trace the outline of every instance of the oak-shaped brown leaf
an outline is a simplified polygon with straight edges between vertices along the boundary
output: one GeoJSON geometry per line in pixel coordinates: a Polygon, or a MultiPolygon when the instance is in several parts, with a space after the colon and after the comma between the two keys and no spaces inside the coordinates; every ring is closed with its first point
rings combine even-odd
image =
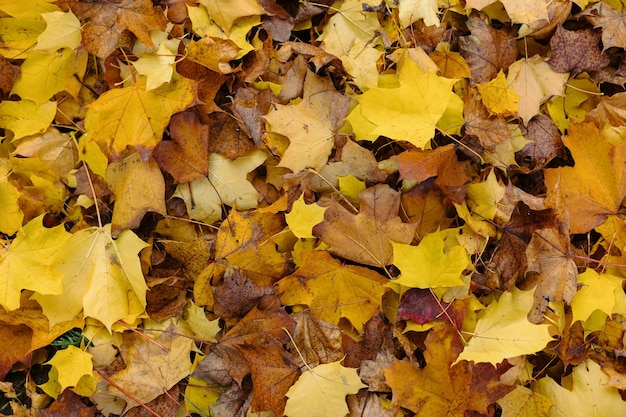
{"type": "Polygon", "coordinates": [[[500,383],[500,375],[511,366],[507,364],[501,364],[495,367],[487,363],[472,365],[464,360],[450,367],[462,349],[463,345],[455,329],[449,324],[436,325],[428,335],[425,342],[427,347],[424,356],[427,365],[421,369],[406,361],[395,360],[391,367],[384,370],[385,378],[393,393],[392,405],[399,405],[412,411],[419,417],[434,416],[465,417],[467,411],[487,412],[487,407],[513,388],[500,383]]]}
{"type": "Polygon", "coordinates": [[[595,28],[602,27],[602,34],[603,52],[612,47],[623,48],[626,46],[626,16],[621,12],[616,10],[604,2],[599,2],[590,7],[588,7],[575,17],[585,17],[589,22],[593,24],[595,28]]]}
{"type": "Polygon", "coordinates": [[[555,33],[550,40],[550,44],[552,51],[552,56],[548,62],[552,69],[558,72],[571,72],[575,75],[585,71],[598,71],[609,64],[609,58],[603,55],[599,47],[600,41],[600,32],[588,29],[573,31],[566,30],[559,24],[555,33]]]}
{"type": "Polygon", "coordinates": [[[313,233],[329,246],[329,251],[334,254],[353,261],[379,267],[383,267],[392,263],[392,242],[409,244],[413,238],[416,225],[403,223],[398,215],[401,195],[385,184],[379,184],[364,190],[360,194],[360,212],[355,215],[333,200],[325,215],[325,220],[313,228],[313,233]]]}
{"type": "Polygon", "coordinates": [[[166,392],[181,380],[189,375],[191,371],[191,364],[190,353],[194,346],[194,342],[191,338],[181,335],[182,331],[173,324],[164,331],[156,330],[154,339],[134,332],[124,333],[124,341],[121,347],[121,353],[127,367],[109,377],[114,384],[109,386],[109,393],[122,398],[127,401],[127,409],[138,406],[137,400],[146,404],[166,392]]]}
{"type": "Polygon", "coordinates": [[[535,230],[526,250],[526,255],[528,264],[527,275],[533,275],[525,279],[524,284],[528,287],[536,287],[533,306],[528,316],[529,321],[533,323],[540,323],[543,319],[544,314],[550,301],[563,301],[569,304],[575,295],[578,274],[577,267],[572,257],[573,253],[570,243],[569,235],[555,228],[535,230]]]}
{"type": "Polygon", "coordinates": [[[360,332],[365,324],[376,312],[382,302],[382,297],[386,290],[385,285],[388,281],[385,277],[370,269],[361,266],[345,265],[336,260],[327,251],[309,251],[302,253],[302,265],[292,274],[284,278],[277,283],[277,292],[280,296],[282,303],[286,305],[308,305],[320,319],[337,325],[342,318],[348,319],[353,326],[360,332]]]}
{"type": "Polygon", "coordinates": [[[188,182],[208,176],[208,160],[209,126],[201,123],[196,113],[188,111],[175,114],[171,119],[169,127],[172,141],[161,141],[154,150],[153,155],[160,168],[172,175],[175,184],[188,182]]]}
{"type": "Polygon", "coordinates": [[[410,179],[422,182],[429,178],[437,175],[441,169],[450,159],[455,157],[455,146],[450,144],[433,150],[426,150],[418,149],[406,151],[391,158],[397,160],[399,165],[400,179],[410,179]]]}
{"type": "Polygon", "coordinates": [[[611,215],[617,213],[626,195],[626,140],[614,146],[606,139],[596,125],[592,123],[575,124],[571,123],[568,129],[568,135],[563,137],[563,141],[571,153],[575,163],[573,167],[563,167],[545,170],[545,182],[549,198],[558,192],[562,193],[570,218],[570,233],[586,233],[603,222],[611,215]]]}
{"type": "Polygon", "coordinates": [[[472,34],[458,38],[461,50],[461,54],[465,59],[470,68],[472,78],[475,83],[484,83],[491,80],[501,69],[506,69],[517,57],[518,52],[515,37],[504,30],[494,28],[491,24],[480,17],[472,16],[467,20],[467,26],[472,34]]]}
{"type": "Polygon", "coordinates": [[[518,163],[523,172],[533,172],[543,169],[553,158],[566,158],[566,152],[557,126],[549,116],[544,114],[539,114],[531,119],[527,126],[528,131],[525,137],[533,142],[525,145],[515,156],[518,163]]]}
{"type": "Polygon", "coordinates": [[[550,209],[536,211],[529,208],[525,203],[520,201],[516,204],[509,221],[502,230],[502,236],[489,263],[488,278],[488,285],[492,288],[507,290],[513,286],[520,273],[524,271],[527,264],[525,252],[535,230],[555,226],[554,212],[550,209]]]}
{"type": "Polygon", "coordinates": [[[287,258],[286,254],[279,252],[277,248],[276,238],[285,227],[284,216],[276,214],[255,211],[243,212],[232,210],[226,221],[222,222],[216,238],[215,260],[223,259],[245,271],[250,279],[260,286],[270,286],[292,270],[292,265],[287,258]]]}
{"type": "Polygon", "coordinates": [[[410,288],[404,295],[398,309],[397,320],[411,320],[418,324],[424,324],[437,319],[451,322],[460,331],[465,314],[467,303],[460,300],[455,300],[449,303],[439,300],[435,294],[429,289],[410,288]]]}
{"type": "Polygon", "coordinates": [[[141,42],[151,47],[155,47],[149,33],[153,30],[164,30],[167,22],[162,9],[153,6],[152,0],[117,0],[109,2],[89,2],[77,0],[60,0],[55,3],[64,10],[71,10],[79,19],[87,21],[81,31],[83,44],[89,52],[103,59],[108,56],[119,47],[129,46],[131,39],[128,33],[132,32],[141,42]]]}

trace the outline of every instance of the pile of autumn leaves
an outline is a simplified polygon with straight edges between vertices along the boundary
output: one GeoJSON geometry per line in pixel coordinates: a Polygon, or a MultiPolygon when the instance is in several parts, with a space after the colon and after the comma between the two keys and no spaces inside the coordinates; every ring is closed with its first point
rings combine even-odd
{"type": "MultiPolygon", "coordinates": [[[[145,0],[106,2],[32,0],[29,6],[0,1],[0,127],[5,131],[0,154],[0,231],[5,235],[0,261],[0,339],[15,342],[0,353],[0,376],[11,381],[24,365],[42,373],[37,385],[29,379],[25,387],[1,383],[5,398],[26,399],[43,413],[139,413],[142,408],[161,415],[243,416],[250,412],[289,417],[363,415],[475,416],[626,415],[624,353],[626,234],[623,203],[626,192],[624,58],[626,18],[618,1],[403,1],[368,4],[358,0],[282,5],[271,0],[208,0],[169,3],[165,9],[145,0]],[[85,337],[81,343],[55,350],[50,343],[77,327],[85,337]],[[85,406],[78,396],[88,397],[94,406],[85,406]]],[[[14,414],[26,412],[17,400],[9,402],[14,414]]]]}

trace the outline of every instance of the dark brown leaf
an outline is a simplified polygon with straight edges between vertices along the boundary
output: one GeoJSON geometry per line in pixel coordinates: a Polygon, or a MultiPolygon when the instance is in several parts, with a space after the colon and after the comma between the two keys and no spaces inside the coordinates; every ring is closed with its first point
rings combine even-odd
{"type": "Polygon", "coordinates": [[[552,69],[558,72],[571,72],[575,75],[585,71],[597,71],[605,67],[609,64],[609,58],[603,55],[599,47],[601,33],[590,29],[571,31],[565,29],[560,24],[555,33],[550,40],[550,44],[552,51],[552,56],[548,63],[552,69]]]}

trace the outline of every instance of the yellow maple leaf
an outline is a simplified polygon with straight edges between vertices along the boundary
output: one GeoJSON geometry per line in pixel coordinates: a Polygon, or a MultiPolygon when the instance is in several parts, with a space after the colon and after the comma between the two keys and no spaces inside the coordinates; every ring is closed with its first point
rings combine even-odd
{"type": "Polygon", "coordinates": [[[584,321],[588,319],[595,310],[599,310],[610,316],[615,312],[614,309],[618,297],[622,298],[620,305],[623,303],[624,293],[622,289],[623,278],[618,277],[610,274],[599,274],[589,267],[586,271],[578,275],[578,283],[582,285],[575,295],[571,302],[572,314],[572,323],[578,320],[584,321]]]}
{"type": "Polygon", "coordinates": [[[112,232],[115,237],[122,230],[138,227],[145,213],[150,211],[164,215],[166,214],[165,199],[165,182],[162,174],[155,160],[151,158],[145,162],[138,153],[134,152],[122,160],[109,165],[106,172],[106,180],[109,187],[116,196],[116,201],[113,209],[112,226],[112,232]]]}
{"type": "Polygon", "coordinates": [[[71,235],[67,233],[62,225],[52,228],[47,228],[42,225],[43,215],[41,215],[26,224],[13,240],[8,248],[3,248],[0,252],[0,298],[0,304],[7,310],[14,310],[20,307],[20,298],[21,290],[28,289],[40,294],[62,294],[63,287],[62,285],[63,275],[53,269],[51,259],[56,253],[63,248],[71,235]]]}
{"type": "Polygon", "coordinates": [[[295,201],[290,212],[285,214],[286,221],[290,229],[295,236],[299,238],[314,238],[312,231],[313,226],[324,221],[324,213],[329,207],[322,207],[314,203],[312,204],[306,204],[302,194],[299,199],[295,201]]]}
{"type": "Polygon", "coordinates": [[[247,175],[262,164],[267,158],[267,154],[258,149],[253,149],[233,161],[217,153],[209,154],[209,176],[195,180],[189,183],[179,184],[173,196],[183,199],[187,207],[187,213],[191,218],[211,224],[222,218],[222,206],[227,205],[243,210],[254,208],[258,205],[258,193],[252,184],[247,179],[247,175]]]}
{"type": "Polygon", "coordinates": [[[118,160],[128,145],[138,150],[144,159],[147,160],[155,146],[161,141],[164,130],[173,114],[185,109],[195,101],[197,93],[197,86],[193,81],[175,74],[170,82],[154,90],[146,91],[146,79],[141,79],[132,86],[110,90],[101,95],[95,102],[89,104],[85,119],[85,127],[89,136],[90,140],[96,141],[111,160],[118,160]]]}
{"type": "Polygon", "coordinates": [[[2,101],[0,104],[0,128],[10,129],[14,135],[13,139],[16,139],[35,134],[44,132],[50,125],[55,116],[57,107],[55,102],[45,102],[40,105],[30,100],[22,100],[18,101],[2,101]]]}
{"type": "Polygon", "coordinates": [[[55,354],[46,364],[51,366],[48,376],[49,378],[47,382],[38,386],[45,392],[52,397],[56,399],[60,393],[66,389],[71,387],[74,392],[83,396],[88,396],[94,393],[96,388],[96,384],[93,372],[92,356],[88,353],[77,347],[70,345],[65,349],[59,350],[55,354]]]}
{"type": "Polygon", "coordinates": [[[416,247],[410,245],[393,242],[393,264],[400,268],[401,274],[393,283],[416,288],[433,288],[462,286],[467,285],[463,279],[463,272],[470,264],[470,259],[465,249],[455,241],[450,241],[452,238],[446,230],[427,234],[416,247]]]}
{"type": "MultiPolygon", "coordinates": [[[[29,55],[31,48],[37,44],[37,37],[45,30],[46,24],[37,14],[37,17],[32,16],[16,17],[3,17],[0,26],[0,39],[2,39],[2,48],[0,48],[0,55],[9,59],[24,59],[29,55]]],[[[23,5],[18,3],[13,4],[21,6],[22,9],[30,9],[30,7],[23,7],[23,5]]],[[[55,5],[53,11],[58,8],[55,5]]]]}
{"type": "Polygon", "coordinates": [[[587,417],[591,416],[614,417],[621,417],[626,415],[626,402],[622,400],[619,392],[616,388],[609,385],[609,376],[603,372],[598,364],[588,358],[581,364],[575,367],[572,373],[562,379],[562,386],[549,377],[542,378],[535,384],[535,391],[551,400],[553,405],[550,412],[550,417],[564,416],[573,417],[587,417]],[[563,387],[570,385],[571,389],[563,387]]]}
{"type": "Polygon", "coordinates": [[[147,77],[146,86],[146,91],[153,90],[168,82],[172,79],[176,57],[177,48],[170,49],[166,43],[161,43],[155,54],[146,54],[142,56],[136,61],[132,62],[132,64],[138,73],[147,77]]]}
{"type": "Polygon", "coordinates": [[[358,98],[359,104],[353,109],[348,118],[358,139],[374,140],[379,136],[386,136],[395,140],[405,140],[420,148],[424,148],[429,141],[434,137],[435,127],[446,111],[450,102],[455,95],[451,90],[455,80],[437,76],[434,72],[423,73],[415,63],[409,59],[405,59],[398,72],[398,79],[399,85],[389,88],[374,87],[368,90],[358,98]]]}
{"type": "Polygon", "coordinates": [[[3,209],[0,212],[0,232],[10,236],[16,233],[21,227],[23,221],[24,215],[19,205],[20,192],[9,180],[6,172],[0,180],[0,205],[3,209]]]}
{"type": "Polygon", "coordinates": [[[67,12],[57,11],[45,13],[41,13],[41,17],[46,21],[47,25],[45,30],[38,36],[37,45],[33,50],[47,50],[53,52],[59,49],[64,48],[75,49],[81,44],[81,23],[71,10],[67,12]]]}
{"type": "Polygon", "coordinates": [[[269,125],[269,131],[288,137],[291,141],[278,166],[289,168],[295,173],[309,167],[319,170],[326,164],[329,155],[334,146],[335,137],[347,113],[350,99],[336,91],[331,80],[308,71],[305,80],[303,88],[303,99],[296,104],[286,105],[276,105],[276,110],[270,112],[265,118],[269,125]]]}
{"type": "Polygon", "coordinates": [[[302,254],[302,265],[292,274],[280,280],[277,284],[282,303],[288,305],[304,304],[309,306],[320,319],[337,325],[342,317],[347,318],[360,333],[365,323],[374,315],[381,303],[382,297],[386,289],[384,285],[387,281],[383,276],[365,267],[342,264],[325,251],[307,251],[302,254]]]}
{"type": "Polygon", "coordinates": [[[75,232],[71,237],[55,255],[53,262],[56,270],[64,275],[62,295],[49,295],[36,294],[32,298],[39,302],[52,327],[56,323],[73,319],[83,310],[85,316],[97,319],[110,331],[113,324],[119,320],[133,321],[144,313],[147,288],[137,253],[148,245],[129,230],[123,230],[115,240],[111,234],[111,224],[101,227],[94,227],[75,232]]]}
{"type": "Polygon", "coordinates": [[[517,385],[514,390],[510,392],[502,398],[497,401],[498,405],[502,408],[502,417],[548,417],[549,411],[552,405],[551,401],[546,397],[523,386],[517,385]]]}
{"type": "Polygon", "coordinates": [[[481,84],[477,84],[477,88],[481,96],[483,102],[489,111],[495,114],[513,114],[518,112],[518,101],[520,97],[516,92],[508,88],[506,77],[501,69],[496,77],[488,82],[481,84]]]}
{"type": "Polygon", "coordinates": [[[439,5],[438,0],[406,0],[399,2],[398,13],[401,25],[402,28],[406,28],[418,20],[423,19],[425,26],[440,26],[440,20],[438,15],[439,9],[439,5]]]}
{"type": "Polygon", "coordinates": [[[457,362],[463,360],[478,362],[488,362],[495,365],[506,359],[521,355],[535,353],[543,349],[553,339],[548,330],[549,324],[533,324],[528,321],[527,316],[534,303],[534,291],[522,291],[514,287],[512,291],[503,293],[498,301],[489,304],[478,320],[471,339],[457,358],[457,362]]]}
{"type": "Polygon", "coordinates": [[[285,408],[284,414],[289,417],[345,417],[349,412],[345,399],[347,394],[356,394],[361,388],[368,388],[362,382],[354,368],[346,368],[338,361],[319,365],[302,373],[298,379],[286,394],[288,398],[285,408]]]}
{"type": "Polygon", "coordinates": [[[243,17],[250,16],[259,16],[265,13],[258,0],[199,0],[199,3],[206,8],[211,19],[217,23],[225,32],[229,32],[235,21],[243,17]]]}

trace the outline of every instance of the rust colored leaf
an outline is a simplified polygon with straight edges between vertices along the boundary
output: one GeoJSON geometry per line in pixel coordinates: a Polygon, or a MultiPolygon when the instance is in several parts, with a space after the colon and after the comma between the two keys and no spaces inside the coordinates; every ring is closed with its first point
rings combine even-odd
{"type": "Polygon", "coordinates": [[[0,91],[5,94],[8,94],[11,90],[15,81],[20,74],[20,70],[18,66],[14,65],[8,60],[3,57],[0,57],[0,91]]]}
{"type": "Polygon", "coordinates": [[[48,408],[44,409],[40,409],[37,411],[39,416],[44,417],[63,417],[67,416],[84,417],[95,417],[97,410],[95,406],[88,406],[83,403],[81,397],[70,390],[64,390],[48,408]]]}
{"type": "MultiPolygon", "coordinates": [[[[320,364],[335,362],[342,359],[345,355],[342,350],[341,341],[343,336],[340,330],[337,326],[321,320],[309,310],[305,310],[292,316],[296,322],[296,326],[293,336],[294,343],[288,344],[288,349],[294,356],[299,358],[299,352],[304,359],[305,363],[297,359],[297,363],[302,370],[306,365],[314,367],[320,364]],[[298,350],[294,349],[297,345],[298,350]]],[[[347,365],[344,360],[344,365],[347,365]]]]}
{"type": "Polygon", "coordinates": [[[254,144],[250,138],[242,131],[237,121],[230,114],[220,112],[209,115],[211,131],[209,146],[209,151],[213,153],[218,153],[224,155],[233,161],[244,154],[248,151],[254,148],[254,144]]]}
{"type": "Polygon", "coordinates": [[[435,179],[431,178],[417,185],[410,192],[402,194],[402,211],[406,216],[408,222],[418,224],[415,233],[420,240],[428,233],[435,232],[440,229],[444,229],[450,226],[454,219],[447,216],[447,212],[448,208],[444,201],[444,195],[435,184],[435,179]]]}
{"type": "Polygon", "coordinates": [[[570,364],[579,365],[584,359],[588,346],[584,339],[584,330],[580,321],[577,321],[571,325],[566,325],[561,338],[560,343],[556,346],[556,351],[565,366],[569,366],[570,364]]]}
{"type": "Polygon", "coordinates": [[[559,25],[555,33],[550,40],[550,44],[552,51],[552,56],[548,63],[552,69],[558,72],[572,72],[574,75],[586,71],[598,71],[609,64],[609,58],[603,55],[599,47],[601,34],[600,32],[588,29],[575,31],[569,31],[559,25]]]}
{"type": "Polygon", "coordinates": [[[374,266],[383,267],[392,263],[392,248],[391,241],[409,244],[413,238],[415,225],[403,223],[398,214],[401,195],[388,186],[380,184],[360,192],[360,212],[355,215],[336,202],[332,202],[330,207],[325,213],[325,221],[313,227],[313,234],[329,245],[329,251],[337,256],[374,266]]]}
{"type": "Polygon", "coordinates": [[[0,380],[4,380],[5,376],[16,362],[20,362],[27,366],[30,366],[31,358],[31,343],[33,332],[30,328],[23,324],[17,325],[0,324],[0,340],[11,341],[11,343],[3,343],[0,349],[0,380]]]}
{"type": "Polygon", "coordinates": [[[64,10],[72,10],[79,19],[88,21],[82,29],[82,41],[87,50],[100,58],[104,59],[119,47],[129,46],[131,39],[128,33],[132,32],[142,43],[154,47],[149,31],[154,30],[164,30],[166,25],[166,19],[161,9],[153,6],[152,0],[116,0],[109,2],[89,2],[77,0],[60,0],[55,3],[64,10]]]}
{"type": "Polygon", "coordinates": [[[484,83],[494,78],[501,69],[506,70],[510,64],[514,62],[517,57],[518,52],[514,37],[506,31],[493,28],[488,22],[479,17],[471,16],[467,23],[471,35],[462,37],[458,40],[461,48],[461,54],[465,59],[470,68],[472,78],[475,83],[484,83]]]}
{"type": "Polygon", "coordinates": [[[220,88],[230,78],[217,72],[212,71],[204,66],[187,59],[180,61],[176,66],[177,71],[181,76],[197,81],[198,99],[198,106],[202,113],[209,114],[216,111],[220,111],[220,107],[216,104],[214,100],[220,88]]]}
{"type": "Polygon", "coordinates": [[[171,141],[161,141],[154,150],[153,155],[160,168],[168,172],[174,179],[174,184],[189,182],[208,175],[208,162],[209,126],[202,124],[195,112],[186,111],[174,115],[170,121],[170,129],[171,141]]]}
{"type": "Polygon", "coordinates": [[[399,163],[400,179],[412,179],[421,182],[438,174],[443,166],[445,166],[450,160],[455,158],[455,149],[454,145],[448,145],[432,150],[426,150],[418,149],[407,151],[393,157],[399,163]]]}
{"type": "Polygon", "coordinates": [[[361,367],[362,361],[374,361],[380,352],[393,352],[394,344],[392,337],[392,332],[381,314],[375,314],[363,327],[364,335],[363,340],[356,341],[345,333],[341,335],[341,339],[342,349],[345,354],[345,358],[343,362],[346,367],[351,367],[356,368],[361,367]]]}

